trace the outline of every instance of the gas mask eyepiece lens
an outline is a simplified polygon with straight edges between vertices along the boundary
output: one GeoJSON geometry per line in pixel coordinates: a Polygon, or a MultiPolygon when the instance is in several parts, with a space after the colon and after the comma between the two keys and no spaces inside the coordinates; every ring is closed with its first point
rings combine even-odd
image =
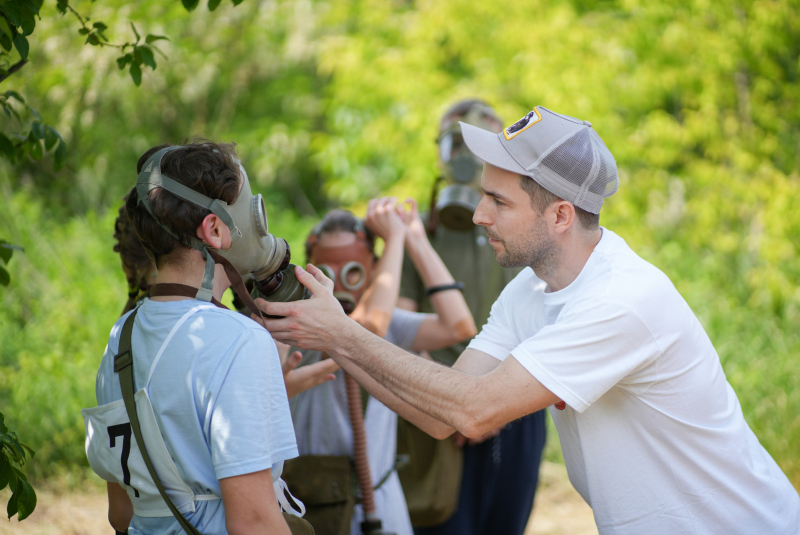
{"type": "Polygon", "coordinates": [[[356,291],[362,288],[366,281],[366,268],[359,262],[352,261],[345,264],[340,273],[340,279],[343,287],[350,291],[356,291]]]}

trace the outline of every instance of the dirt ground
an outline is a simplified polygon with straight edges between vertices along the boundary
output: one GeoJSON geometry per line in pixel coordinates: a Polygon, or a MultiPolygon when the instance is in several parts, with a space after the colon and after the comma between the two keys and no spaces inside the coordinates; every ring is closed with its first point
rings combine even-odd
{"type": "MultiPolygon", "coordinates": [[[[0,535],[22,534],[33,535],[109,535],[111,529],[106,519],[106,498],[99,485],[94,485],[87,491],[61,494],[38,490],[38,506],[32,516],[20,523],[14,517],[10,522],[0,520],[0,535]]],[[[591,510],[569,484],[563,465],[544,462],[541,469],[540,485],[537,495],[533,514],[524,535],[597,535],[591,510]]],[[[8,490],[0,492],[0,503],[5,504],[8,498],[8,490]]]]}

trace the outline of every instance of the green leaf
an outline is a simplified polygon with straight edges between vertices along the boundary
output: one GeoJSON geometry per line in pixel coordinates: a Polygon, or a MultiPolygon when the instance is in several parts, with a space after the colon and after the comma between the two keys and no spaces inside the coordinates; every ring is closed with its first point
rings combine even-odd
{"type": "Polygon", "coordinates": [[[237,6],[243,2],[243,0],[232,0],[233,5],[236,6],[237,6]]]}
{"type": "Polygon", "coordinates": [[[34,160],[39,161],[43,158],[43,148],[41,142],[37,141],[32,143],[31,144],[31,148],[29,153],[34,160]]]}
{"type": "Polygon", "coordinates": [[[222,0],[209,0],[208,3],[208,7],[209,11],[213,11],[220,5],[221,1],[222,0]]]}
{"type": "Polygon", "coordinates": [[[94,23],[93,23],[92,27],[96,29],[100,32],[104,32],[108,27],[103,22],[99,21],[94,23]]]}
{"type": "Polygon", "coordinates": [[[149,44],[158,40],[165,40],[169,41],[170,39],[169,38],[165,36],[152,34],[148,34],[145,40],[146,43],[149,44]]]}
{"type": "Polygon", "coordinates": [[[31,459],[33,459],[35,455],[35,451],[33,449],[26,445],[25,444],[21,444],[23,448],[27,451],[30,458],[31,459]]]}
{"type": "Polygon", "coordinates": [[[13,25],[18,27],[21,26],[22,20],[22,16],[20,11],[17,5],[13,2],[7,2],[3,4],[2,8],[8,17],[9,20],[13,25]]]}
{"type": "Polygon", "coordinates": [[[58,10],[60,14],[64,15],[66,13],[68,2],[65,0],[57,0],[57,10],[58,10]]]}
{"type": "Polygon", "coordinates": [[[78,31],[79,34],[84,35],[88,35],[90,32],[91,31],[87,28],[80,28],[78,31]]]}
{"type": "Polygon", "coordinates": [[[24,11],[28,11],[32,15],[39,15],[39,7],[36,3],[31,0],[17,0],[17,2],[21,7],[24,11]]]}
{"type": "Polygon", "coordinates": [[[29,50],[29,45],[27,40],[25,36],[19,33],[14,39],[14,45],[18,51],[22,60],[28,59],[27,58],[29,50]]]}
{"type": "Polygon", "coordinates": [[[45,138],[45,126],[41,122],[37,121],[33,121],[31,128],[31,132],[36,139],[40,140],[45,138]]]}
{"type": "Polygon", "coordinates": [[[139,49],[143,63],[149,66],[154,70],[156,69],[156,64],[153,52],[149,47],[145,46],[137,47],[138,51],[139,49]]]}
{"type": "Polygon", "coordinates": [[[12,48],[12,41],[7,35],[3,34],[1,35],[0,36],[0,44],[6,52],[10,52],[12,48]]]}
{"type": "Polygon", "coordinates": [[[37,498],[34,490],[30,484],[28,483],[26,479],[20,479],[17,491],[19,494],[17,506],[19,514],[18,521],[21,521],[28,517],[35,509],[37,502],[37,498]]]}
{"type": "Polygon", "coordinates": [[[4,93],[4,96],[6,96],[6,98],[13,98],[20,102],[20,103],[25,104],[25,100],[24,99],[20,94],[13,90],[9,90],[4,93]]]}
{"type": "Polygon", "coordinates": [[[49,151],[54,147],[60,137],[59,133],[52,127],[48,125],[46,128],[44,137],[45,143],[45,149],[49,151]]]}
{"type": "Polygon", "coordinates": [[[29,11],[22,14],[22,18],[20,26],[24,35],[29,35],[34,32],[35,26],[35,13],[29,11]]]}
{"type": "Polygon", "coordinates": [[[133,55],[129,53],[124,55],[117,58],[117,64],[120,70],[124,69],[133,59],[133,55]]]}
{"type": "Polygon", "coordinates": [[[8,264],[13,254],[13,249],[6,247],[7,243],[2,243],[0,246],[0,259],[2,259],[4,263],[8,264]]]}
{"type": "Polygon", "coordinates": [[[54,159],[54,167],[56,171],[60,170],[63,166],[65,162],[66,158],[66,143],[61,139],[55,152],[54,159]]]}
{"type": "Polygon", "coordinates": [[[12,160],[14,156],[14,148],[13,144],[10,139],[6,136],[0,132],[0,152],[2,152],[4,156],[12,160]]]}
{"type": "MultiPolygon", "coordinates": [[[[0,240],[0,258],[7,264],[10,260],[13,254],[13,250],[24,251],[22,247],[8,243],[4,240],[0,240]]],[[[8,430],[4,425],[0,425],[0,433],[6,436],[8,430]]],[[[22,444],[23,448],[28,448],[23,445],[22,444]]]]}
{"type": "Polygon", "coordinates": [[[130,74],[136,86],[141,86],[142,76],[141,68],[139,63],[133,62],[130,67],[130,74]]]}
{"type": "Polygon", "coordinates": [[[86,43],[88,43],[94,46],[96,46],[100,44],[99,39],[96,33],[90,33],[87,37],[86,43]]]}
{"type": "Polygon", "coordinates": [[[131,23],[131,27],[136,37],[136,43],[138,43],[139,42],[141,38],[140,35],[135,27],[135,26],[132,21],[131,23]]]}
{"type": "Polygon", "coordinates": [[[197,6],[199,2],[199,0],[182,0],[182,3],[186,10],[190,11],[194,10],[197,6]]]}
{"type": "Polygon", "coordinates": [[[0,31],[1,31],[10,38],[13,38],[16,34],[16,30],[12,29],[7,20],[4,16],[0,15],[0,31]]]}
{"type": "Polygon", "coordinates": [[[25,457],[25,453],[16,437],[15,433],[8,433],[4,435],[0,435],[0,443],[4,445],[5,448],[9,453],[14,461],[20,464],[24,463],[25,457]]]}
{"type": "MultiPolygon", "coordinates": [[[[10,282],[10,276],[8,272],[2,267],[0,267],[0,285],[4,286],[8,286],[10,282]]],[[[0,486],[0,490],[4,487],[0,486]]]]}
{"type": "MultiPolygon", "coordinates": [[[[10,461],[3,452],[0,452],[0,490],[4,489],[7,485],[11,484],[12,488],[16,482],[10,461]]],[[[7,271],[0,267],[0,284],[7,286],[10,280],[10,278],[7,271]],[[5,279],[3,275],[3,274],[5,274],[5,279]]]]}
{"type": "Polygon", "coordinates": [[[8,520],[18,512],[18,501],[20,494],[18,490],[21,486],[20,481],[15,481],[15,483],[12,487],[12,495],[8,503],[7,508],[8,520]]]}

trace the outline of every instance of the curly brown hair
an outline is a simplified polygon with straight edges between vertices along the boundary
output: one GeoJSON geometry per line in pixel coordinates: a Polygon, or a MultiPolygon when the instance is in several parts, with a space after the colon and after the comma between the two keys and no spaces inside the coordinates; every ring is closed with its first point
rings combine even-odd
{"type": "MultiPolygon", "coordinates": [[[[146,252],[156,266],[160,267],[162,261],[169,262],[168,255],[178,249],[190,249],[191,238],[197,238],[197,228],[211,211],[180,199],[163,188],[155,188],[149,192],[148,200],[156,220],[139,201],[135,188],[129,195],[125,205],[126,211],[146,252]],[[177,239],[164,230],[159,221],[176,235],[177,239]]],[[[161,172],[176,181],[212,199],[219,199],[231,205],[238,196],[240,185],[240,174],[234,144],[215,143],[207,140],[196,140],[166,153],[161,160],[161,172]]],[[[137,165],[137,175],[141,170],[148,158],[157,151],[171,145],[161,145],[150,149],[142,155],[137,165]]]]}
{"type": "Polygon", "coordinates": [[[131,291],[145,290],[149,287],[148,280],[154,268],[153,263],[143,246],[127,214],[125,203],[131,195],[135,193],[135,186],[123,199],[124,203],[120,208],[114,226],[114,238],[116,242],[112,250],[120,254],[122,264],[125,271],[128,284],[131,291]]]}

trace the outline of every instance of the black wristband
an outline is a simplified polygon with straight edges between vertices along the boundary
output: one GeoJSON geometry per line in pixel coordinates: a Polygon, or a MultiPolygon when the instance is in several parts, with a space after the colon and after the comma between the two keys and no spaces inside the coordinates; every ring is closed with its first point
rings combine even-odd
{"type": "Polygon", "coordinates": [[[124,531],[120,531],[115,529],[115,535],[128,535],[128,530],[124,531]]]}
{"type": "Polygon", "coordinates": [[[457,290],[462,291],[465,286],[463,282],[457,281],[452,283],[443,285],[433,286],[426,289],[426,296],[430,297],[430,296],[434,294],[442,291],[453,290],[457,290]]]}

